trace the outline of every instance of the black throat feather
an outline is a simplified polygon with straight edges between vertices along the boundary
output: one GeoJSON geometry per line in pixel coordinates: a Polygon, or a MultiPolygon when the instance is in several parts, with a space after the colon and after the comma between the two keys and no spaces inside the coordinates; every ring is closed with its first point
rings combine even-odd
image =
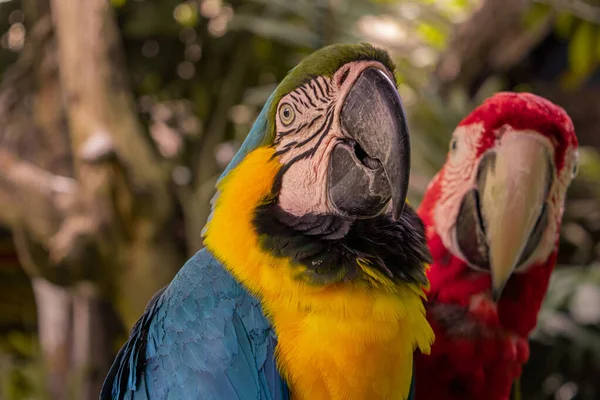
{"type": "Polygon", "coordinates": [[[358,279],[362,277],[358,260],[364,260],[389,279],[395,282],[417,283],[423,285],[427,284],[425,273],[425,263],[431,263],[432,259],[427,246],[422,222],[413,209],[406,205],[399,221],[393,221],[390,215],[386,214],[368,219],[354,219],[327,214],[309,214],[298,217],[284,211],[276,202],[272,201],[256,208],[253,224],[260,238],[263,249],[278,257],[290,258],[293,263],[305,266],[302,277],[315,284],[327,284],[358,279]]]}

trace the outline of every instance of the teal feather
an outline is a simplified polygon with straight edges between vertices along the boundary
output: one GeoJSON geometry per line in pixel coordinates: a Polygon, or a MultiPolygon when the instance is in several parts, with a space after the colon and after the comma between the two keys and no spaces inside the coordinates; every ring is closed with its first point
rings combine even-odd
{"type": "MultiPolygon", "coordinates": [[[[268,99],[256,120],[251,130],[242,145],[226,168],[224,170],[218,179],[217,184],[235,168],[241,163],[245,156],[257,148],[265,144],[268,139],[268,134],[269,126],[268,122],[269,118],[269,113],[275,95],[274,91],[268,99]]],[[[212,209],[207,221],[210,221],[214,212],[214,206],[220,192],[217,191],[210,201],[212,209]]],[[[201,233],[204,234],[206,229],[206,225],[201,233]]]]}
{"type": "Polygon", "coordinates": [[[149,304],[143,316],[133,329],[130,338],[118,355],[105,382],[100,399],[173,399],[289,400],[289,390],[277,371],[274,355],[276,339],[272,328],[264,316],[259,301],[248,293],[205,248],[191,258],[180,271],[171,284],[156,295],[149,304]]]}
{"type": "MultiPolygon", "coordinates": [[[[289,390],[276,368],[275,357],[276,336],[262,310],[260,302],[232,277],[208,250],[204,249],[195,254],[182,268],[170,284],[155,295],[132,330],[129,338],[118,354],[106,378],[100,396],[101,400],[124,399],[290,400],[289,390]]],[[[219,181],[241,162],[245,156],[260,146],[271,145],[275,137],[273,119],[280,98],[311,78],[318,76],[331,76],[343,63],[359,60],[378,60],[393,71],[393,65],[387,53],[365,44],[331,46],[314,53],[286,77],[266,103],[242,146],[220,177],[219,181]]],[[[214,206],[218,191],[211,202],[214,206]]]]}
{"type": "MultiPolygon", "coordinates": [[[[170,399],[289,400],[289,390],[277,371],[274,354],[276,343],[275,333],[264,315],[259,301],[231,276],[209,251],[201,250],[187,262],[170,284],[155,295],[148,305],[144,314],[132,329],[130,337],[118,354],[104,383],[100,398],[105,399],[170,399]]],[[[250,152],[265,143],[268,126],[268,114],[273,94],[260,114],[241,148],[219,179],[228,174],[250,152]]]]}

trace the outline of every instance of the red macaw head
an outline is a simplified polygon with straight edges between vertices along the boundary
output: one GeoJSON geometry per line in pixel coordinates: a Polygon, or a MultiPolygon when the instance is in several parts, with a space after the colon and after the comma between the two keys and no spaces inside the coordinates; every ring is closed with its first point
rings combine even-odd
{"type": "Polygon", "coordinates": [[[430,295],[444,302],[479,308],[482,298],[486,308],[493,308],[501,326],[525,337],[535,325],[537,315],[556,257],[558,236],[567,188],[576,174],[578,166],[578,143],[571,120],[563,109],[540,97],[526,93],[498,93],[487,100],[462,121],[453,133],[446,162],[429,186],[419,210],[426,226],[429,245],[435,261],[430,272],[431,288],[430,295]]]}

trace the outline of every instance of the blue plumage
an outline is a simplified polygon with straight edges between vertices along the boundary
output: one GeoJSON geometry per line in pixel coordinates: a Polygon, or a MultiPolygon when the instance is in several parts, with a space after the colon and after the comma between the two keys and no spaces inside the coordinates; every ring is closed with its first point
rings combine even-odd
{"type": "MultiPolygon", "coordinates": [[[[239,165],[245,156],[260,146],[264,144],[265,138],[267,134],[268,126],[268,112],[274,98],[275,92],[273,92],[268,99],[256,120],[253,126],[242,145],[237,152],[231,161],[224,170],[217,180],[217,184],[232,170],[239,165]]],[[[218,190],[210,201],[213,208],[208,218],[209,222],[212,217],[214,210],[214,204],[219,194],[218,190]]],[[[205,232],[206,226],[203,231],[203,234],[205,232]]]]}
{"type": "MultiPolygon", "coordinates": [[[[274,331],[264,316],[259,301],[246,291],[213,256],[208,250],[204,249],[191,258],[168,286],[157,293],[149,303],[144,314],[132,329],[130,337],[117,356],[106,379],[100,396],[101,400],[112,399],[168,399],[289,400],[288,389],[276,369],[274,353],[276,342],[274,331]]],[[[244,143],[221,177],[240,163],[247,154],[264,143],[268,125],[268,112],[273,96],[270,96],[244,143]]]]}
{"type": "Polygon", "coordinates": [[[107,378],[100,399],[178,399],[289,400],[288,389],[277,371],[274,356],[276,341],[273,330],[264,316],[259,301],[248,293],[205,248],[191,258],[177,275],[171,284],[156,295],[133,330],[130,338],[119,354],[107,378]]]}
{"type": "MultiPolygon", "coordinates": [[[[172,282],[153,297],[141,318],[132,329],[130,337],[118,354],[105,381],[100,396],[101,400],[149,399],[256,400],[290,400],[289,390],[276,368],[275,355],[276,339],[274,330],[264,315],[260,302],[246,290],[208,250],[204,249],[195,254],[182,268],[172,282]]],[[[268,144],[269,112],[276,96],[274,92],[266,103],[241,148],[221,176],[219,181],[241,162],[247,155],[260,146],[268,144]]],[[[355,50],[343,52],[339,67],[345,61],[386,58],[371,54],[371,48],[359,47],[355,50]]],[[[303,83],[299,76],[292,76],[292,82],[303,83]]],[[[217,191],[211,203],[220,195],[217,191]]],[[[326,57],[320,61],[331,59],[326,57]]]]}

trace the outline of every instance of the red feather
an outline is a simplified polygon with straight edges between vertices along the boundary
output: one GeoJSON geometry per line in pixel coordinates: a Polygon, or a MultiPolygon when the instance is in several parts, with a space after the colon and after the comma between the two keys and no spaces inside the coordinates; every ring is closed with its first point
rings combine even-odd
{"type": "Polygon", "coordinates": [[[528,93],[500,92],[491,97],[460,122],[459,126],[469,125],[475,123],[483,123],[485,131],[490,133],[484,136],[487,140],[482,141],[480,145],[480,154],[491,147],[495,139],[493,131],[506,124],[517,130],[529,129],[542,133],[552,140],[557,141],[555,157],[556,166],[559,171],[563,167],[564,153],[569,145],[577,146],[578,142],[572,122],[564,109],[541,97],[528,93]]]}
{"type": "MultiPolygon", "coordinates": [[[[530,267],[526,272],[512,275],[497,305],[482,295],[490,291],[491,284],[489,274],[475,271],[445,247],[434,226],[433,211],[440,198],[444,172],[443,168],[430,185],[418,211],[427,229],[428,243],[434,262],[429,270],[430,288],[427,307],[428,318],[436,334],[431,356],[416,354],[417,400],[467,400],[471,399],[500,400],[509,399],[513,380],[520,376],[523,365],[529,357],[528,336],[536,325],[537,317],[556,259],[558,246],[544,263],[530,267]]],[[[577,147],[577,140],[571,120],[563,109],[540,97],[531,94],[499,93],[487,100],[462,121],[460,125],[482,124],[484,132],[477,146],[478,157],[495,144],[497,130],[506,125],[518,130],[531,129],[549,137],[555,146],[555,165],[559,171],[564,166],[566,149],[570,146],[577,147]]]]}

